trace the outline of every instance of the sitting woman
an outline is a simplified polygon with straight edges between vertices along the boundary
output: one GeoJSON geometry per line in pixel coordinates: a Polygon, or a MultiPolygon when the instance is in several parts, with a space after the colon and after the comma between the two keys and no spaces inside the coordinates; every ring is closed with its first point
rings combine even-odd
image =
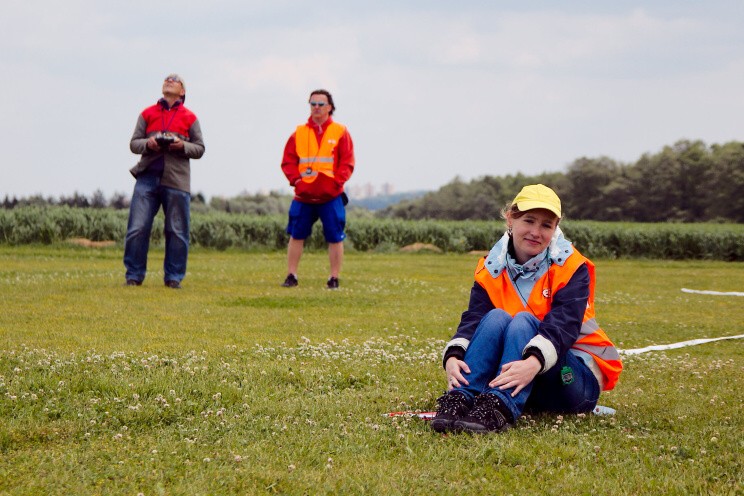
{"type": "Polygon", "coordinates": [[[525,409],[536,412],[582,413],[593,411],[601,390],[611,390],[615,385],[623,366],[616,348],[596,322],[594,308],[595,266],[565,239],[558,225],[561,218],[561,201],[553,190],[541,184],[525,186],[504,212],[508,231],[477,266],[468,308],[462,315],[457,331],[444,350],[443,361],[448,383],[448,392],[437,400],[437,413],[431,423],[435,431],[499,432],[515,423],[525,409]]]}

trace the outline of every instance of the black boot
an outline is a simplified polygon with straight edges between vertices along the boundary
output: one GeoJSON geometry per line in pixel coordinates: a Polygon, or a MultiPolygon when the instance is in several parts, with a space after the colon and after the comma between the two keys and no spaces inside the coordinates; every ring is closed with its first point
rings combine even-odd
{"type": "Polygon", "coordinates": [[[497,395],[488,393],[484,393],[476,397],[474,405],[468,414],[457,420],[454,424],[454,429],[477,433],[498,432],[505,430],[509,427],[512,422],[512,416],[510,411],[497,395]]]}
{"type": "Polygon", "coordinates": [[[452,429],[455,422],[463,416],[467,414],[471,407],[470,401],[463,393],[456,391],[445,394],[437,399],[438,406],[436,415],[431,422],[431,427],[438,432],[445,432],[452,429]]]}

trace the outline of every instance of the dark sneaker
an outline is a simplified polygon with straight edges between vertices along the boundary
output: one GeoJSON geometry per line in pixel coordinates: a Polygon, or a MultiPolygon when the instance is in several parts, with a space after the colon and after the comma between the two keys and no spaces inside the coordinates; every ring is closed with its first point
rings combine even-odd
{"type": "Polygon", "coordinates": [[[330,289],[338,289],[339,287],[339,279],[335,277],[330,277],[327,282],[327,288],[330,289]]]}
{"type": "Polygon", "coordinates": [[[295,275],[291,274],[288,274],[285,280],[282,284],[281,286],[286,287],[293,287],[298,286],[298,280],[295,275]]]}
{"type": "Polygon", "coordinates": [[[454,429],[454,423],[469,412],[471,405],[469,400],[463,393],[455,391],[445,394],[437,399],[438,406],[436,415],[431,422],[431,427],[438,432],[444,432],[454,429]]]}
{"type": "Polygon", "coordinates": [[[140,286],[142,285],[142,281],[138,281],[133,279],[127,279],[126,282],[126,286],[140,286]]]}
{"type": "Polygon", "coordinates": [[[165,281],[165,286],[174,289],[181,289],[181,285],[179,281],[173,280],[168,280],[170,281],[165,281]]]}
{"type": "Polygon", "coordinates": [[[468,414],[453,423],[455,429],[476,433],[499,432],[508,428],[511,422],[511,414],[506,406],[499,397],[494,394],[486,393],[476,397],[473,407],[468,414]]]}

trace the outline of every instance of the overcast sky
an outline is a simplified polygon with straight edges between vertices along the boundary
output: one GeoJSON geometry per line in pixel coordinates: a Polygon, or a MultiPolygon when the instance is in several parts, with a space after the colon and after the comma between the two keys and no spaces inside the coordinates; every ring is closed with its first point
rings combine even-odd
{"type": "Polygon", "coordinates": [[[138,159],[127,147],[139,112],[159,99],[163,77],[172,71],[182,75],[187,85],[187,105],[199,116],[207,148],[203,159],[192,162],[192,190],[210,197],[271,190],[290,192],[279,166],[285,142],[296,125],[307,120],[309,90],[322,87],[331,91],[338,106],[334,118],[348,127],[355,143],[357,167],[350,184],[393,184],[397,191],[439,188],[458,175],[467,180],[482,176],[564,170],[575,158],[605,156],[628,163],[682,139],[701,139],[708,144],[744,139],[744,2],[737,0],[611,1],[471,1],[401,0],[310,2],[271,0],[207,1],[203,0],[153,1],[4,0],[0,22],[0,146],[0,196],[92,194],[96,190],[131,194],[134,181],[127,171],[138,159]]]}

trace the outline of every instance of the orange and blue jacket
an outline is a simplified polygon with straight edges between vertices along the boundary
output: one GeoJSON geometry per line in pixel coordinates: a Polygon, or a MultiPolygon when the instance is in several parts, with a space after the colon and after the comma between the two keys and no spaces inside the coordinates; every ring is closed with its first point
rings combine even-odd
{"type": "Polygon", "coordinates": [[[461,359],[481,319],[494,308],[500,308],[513,316],[520,312],[530,312],[541,321],[537,335],[524,347],[523,356],[528,356],[531,349],[537,348],[543,366],[541,373],[550,369],[569,349],[580,355],[591,357],[594,362],[589,365],[603,390],[611,390],[617,382],[622,366],[618,351],[596,321],[594,307],[595,265],[582,255],[561,235],[548,251],[548,269],[535,282],[525,303],[521,297],[506,267],[506,247],[509,243],[507,235],[497,244],[488,256],[480,260],[475,271],[475,281],[472,288],[468,310],[463,313],[457,331],[444,350],[444,363],[452,355],[461,359]]]}

